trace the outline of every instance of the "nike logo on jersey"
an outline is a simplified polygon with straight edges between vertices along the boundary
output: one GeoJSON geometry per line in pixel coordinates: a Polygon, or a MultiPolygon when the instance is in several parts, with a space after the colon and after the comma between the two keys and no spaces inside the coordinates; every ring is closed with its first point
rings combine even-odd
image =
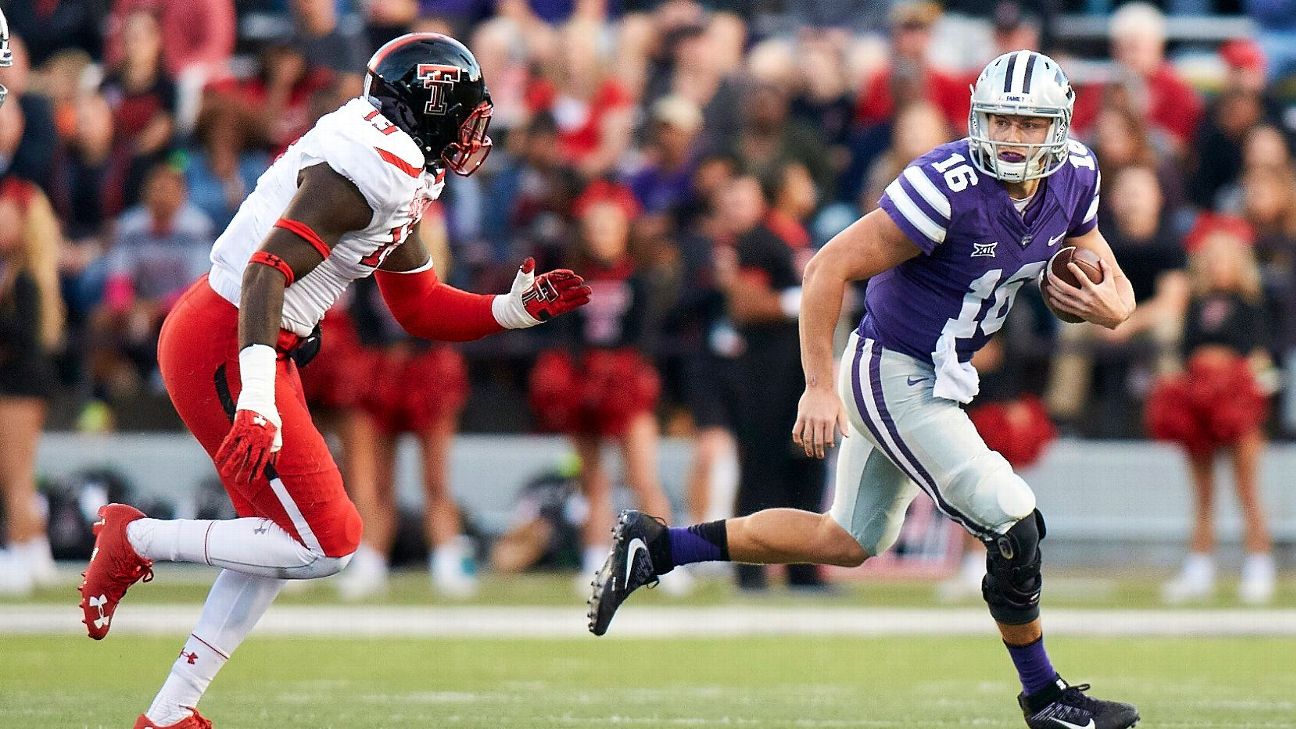
{"type": "Polygon", "coordinates": [[[1052,721],[1061,728],[1070,729],[1095,729],[1095,723],[1093,719],[1090,719],[1086,725],[1078,725],[1055,718],[1051,718],[1052,721]]]}
{"type": "Polygon", "coordinates": [[[973,243],[974,248],[971,257],[993,257],[996,255],[995,250],[999,242],[992,242],[988,243],[973,243]]]}
{"type": "Polygon", "coordinates": [[[638,552],[647,550],[645,542],[641,539],[636,537],[630,542],[626,559],[623,577],[623,589],[627,589],[629,580],[631,576],[632,567],[636,556],[638,552]]]}
{"type": "Polygon", "coordinates": [[[907,378],[907,383],[910,387],[918,384],[930,378],[925,377],[913,377],[911,376],[907,378]]]}
{"type": "Polygon", "coordinates": [[[1052,247],[1056,245],[1066,236],[1065,232],[1055,237],[1051,237],[1048,239],[1047,246],[1052,247]]]}

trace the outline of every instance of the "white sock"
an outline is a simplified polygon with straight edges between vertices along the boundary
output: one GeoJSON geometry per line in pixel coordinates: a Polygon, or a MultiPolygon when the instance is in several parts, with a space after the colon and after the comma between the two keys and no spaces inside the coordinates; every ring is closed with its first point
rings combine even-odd
{"type": "Polygon", "coordinates": [[[286,579],[307,579],[335,574],[350,558],[331,558],[306,547],[269,519],[249,517],[229,520],[163,520],[143,518],[131,522],[126,529],[131,545],[141,557],[152,560],[186,562],[218,566],[247,574],[286,579]]]}
{"type": "Polygon", "coordinates": [[[284,580],[246,574],[226,569],[221,572],[214,583],[195,627],[174,664],[168,677],[146,713],[151,721],[160,726],[175,724],[191,714],[213,679],[232,653],[243,641],[268,608],[284,585],[284,580]]]}
{"type": "Polygon", "coordinates": [[[1242,568],[1242,580],[1267,580],[1271,581],[1275,578],[1276,566],[1271,553],[1249,553],[1245,558],[1242,568]]]}
{"type": "Polygon", "coordinates": [[[1182,575],[1185,579],[1196,582],[1212,582],[1215,577],[1215,566],[1213,556],[1207,553],[1190,552],[1185,559],[1182,569],[1182,575]]]}
{"type": "Polygon", "coordinates": [[[605,545],[599,545],[597,546],[586,546],[583,552],[582,569],[583,573],[587,576],[592,576],[600,570],[607,558],[611,546],[605,545]]]}
{"type": "Polygon", "coordinates": [[[52,571],[56,569],[52,554],[51,547],[47,537],[42,535],[18,544],[13,545],[15,551],[21,555],[31,566],[34,572],[43,572],[52,571]]]}
{"type": "Polygon", "coordinates": [[[969,581],[978,580],[985,575],[986,569],[986,556],[983,550],[977,550],[973,547],[971,552],[965,554],[963,558],[960,570],[960,575],[965,579],[969,581]]]}

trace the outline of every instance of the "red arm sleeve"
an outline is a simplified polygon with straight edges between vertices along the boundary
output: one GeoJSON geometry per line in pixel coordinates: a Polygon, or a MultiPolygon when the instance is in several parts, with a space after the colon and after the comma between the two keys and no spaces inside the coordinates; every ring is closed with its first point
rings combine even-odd
{"type": "Polygon", "coordinates": [[[445,341],[466,341],[478,339],[504,330],[492,312],[493,295],[476,294],[449,286],[440,281],[433,268],[414,273],[396,273],[378,270],[374,275],[384,300],[396,319],[411,336],[427,339],[445,341]]]}

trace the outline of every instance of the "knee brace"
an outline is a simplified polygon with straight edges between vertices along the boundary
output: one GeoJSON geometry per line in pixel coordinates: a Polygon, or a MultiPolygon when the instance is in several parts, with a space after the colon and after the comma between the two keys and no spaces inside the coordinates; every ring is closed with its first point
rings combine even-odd
{"type": "Polygon", "coordinates": [[[1042,514],[1036,509],[1030,515],[1019,521],[1004,534],[987,540],[987,572],[982,585],[983,595],[992,616],[999,623],[1014,625],[1028,624],[1039,617],[1039,603],[1042,585],[1040,543],[1046,532],[1042,514]]]}
{"type": "Polygon", "coordinates": [[[967,461],[950,475],[941,486],[942,497],[972,522],[968,528],[976,535],[978,531],[998,533],[1007,524],[1019,523],[1031,514],[1035,507],[1035,497],[1029,485],[1013,471],[1011,465],[996,451],[986,451],[967,461]]]}

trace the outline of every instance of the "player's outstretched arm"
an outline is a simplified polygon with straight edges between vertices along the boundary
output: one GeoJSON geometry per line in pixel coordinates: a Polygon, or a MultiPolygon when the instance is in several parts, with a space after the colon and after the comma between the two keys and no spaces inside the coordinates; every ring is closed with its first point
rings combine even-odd
{"type": "Polygon", "coordinates": [[[324,163],[304,169],[299,175],[298,191],[285,212],[247,265],[241,287],[239,322],[241,388],[232,427],[214,459],[222,475],[238,483],[251,483],[273,459],[282,446],[281,423],[275,402],[276,345],[282,321],[284,290],[289,284],[313,270],[328,255],[344,233],[367,227],[374,213],[355,185],[324,163]]]}
{"type": "Polygon", "coordinates": [[[798,408],[798,417],[793,430],[793,439],[810,456],[822,458],[835,441],[835,430],[847,435],[845,411],[836,392],[833,374],[833,331],[840,316],[846,282],[870,278],[920,254],[921,250],[908,238],[883,210],[878,209],[866,215],[833,238],[811,259],[804,274],[800,318],[800,344],[806,387],[798,408]]]}
{"type": "Polygon", "coordinates": [[[1099,256],[1099,267],[1103,274],[1102,283],[1095,284],[1073,263],[1068,264],[1081,283],[1079,287],[1071,286],[1046,270],[1045,275],[1048,279],[1045,295],[1047,303],[1056,310],[1061,310],[1109,329],[1114,329],[1131,317],[1135,309],[1135,298],[1131,284],[1119,266],[1109,244],[1095,226],[1085,234],[1067,239],[1067,244],[1091,250],[1099,256]]]}
{"type": "Polygon", "coordinates": [[[412,235],[403,246],[392,253],[375,274],[380,291],[392,314],[409,334],[421,338],[446,341],[469,341],[509,329],[528,328],[580,307],[589,302],[591,290],[580,276],[569,270],[559,269],[536,276],[534,259],[525,259],[508,294],[482,295],[461,290],[441,282],[431,263],[431,259],[417,235],[412,235]]]}

